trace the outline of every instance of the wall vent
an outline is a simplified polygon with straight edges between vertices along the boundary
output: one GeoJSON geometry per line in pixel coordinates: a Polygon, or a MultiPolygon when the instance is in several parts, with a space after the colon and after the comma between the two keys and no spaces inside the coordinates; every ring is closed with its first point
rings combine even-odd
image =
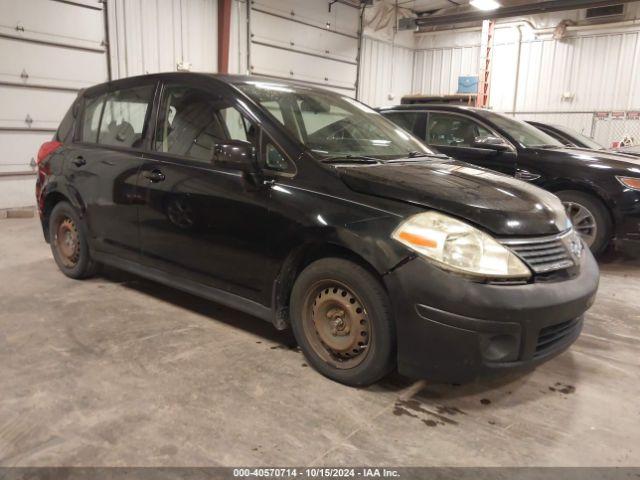
{"type": "Polygon", "coordinates": [[[585,18],[589,20],[610,17],[619,16],[624,14],[624,4],[615,4],[599,7],[595,7],[586,9],[585,18]]]}

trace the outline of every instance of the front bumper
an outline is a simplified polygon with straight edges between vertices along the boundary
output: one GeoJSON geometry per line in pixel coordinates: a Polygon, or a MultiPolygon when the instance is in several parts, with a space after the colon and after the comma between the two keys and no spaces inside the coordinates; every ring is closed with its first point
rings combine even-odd
{"type": "Polygon", "coordinates": [[[590,252],[585,251],[582,256],[579,272],[572,278],[561,281],[543,281],[517,285],[480,283],[442,270],[422,258],[415,258],[386,275],[385,280],[393,301],[398,343],[398,370],[405,375],[440,382],[467,382],[487,373],[531,368],[551,358],[566,349],[580,334],[584,313],[594,301],[599,279],[598,267],[590,252]]]}
{"type": "Polygon", "coordinates": [[[640,191],[626,189],[620,197],[616,199],[616,204],[614,214],[616,228],[615,231],[615,239],[617,244],[625,244],[640,245],[640,191]]]}

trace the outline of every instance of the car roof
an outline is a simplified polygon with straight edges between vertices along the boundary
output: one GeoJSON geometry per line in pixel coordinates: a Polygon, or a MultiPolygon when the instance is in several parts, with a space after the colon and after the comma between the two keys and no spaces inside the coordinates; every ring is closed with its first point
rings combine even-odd
{"type": "MultiPolygon", "coordinates": [[[[133,85],[150,81],[178,81],[186,79],[208,78],[212,80],[232,85],[236,85],[252,81],[264,81],[293,86],[303,86],[306,88],[312,88],[313,86],[306,83],[287,79],[258,75],[247,75],[225,74],[202,72],[164,72],[159,73],[140,75],[113,80],[92,86],[83,91],[88,92],[95,90],[100,90],[116,88],[121,85],[133,85]]],[[[315,87],[320,89],[323,87],[315,87]]]]}
{"type": "Polygon", "coordinates": [[[482,114],[487,110],[479,108],[462,105],[442,104],[433,103],[435,104],[404,104],[377,108],[376,110],[380,112],[391,111],[409,111],[436,110],[456,112],[466,112],[482,116],[482,114]]]}

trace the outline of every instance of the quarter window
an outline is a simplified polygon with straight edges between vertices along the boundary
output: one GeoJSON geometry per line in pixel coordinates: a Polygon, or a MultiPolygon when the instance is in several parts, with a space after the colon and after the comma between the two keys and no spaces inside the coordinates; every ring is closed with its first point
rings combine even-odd
{"type": "Polygon", "coordinates": [[[161,115],[158,128],[156,132],[155,147],[157,151],[187,157],[191,159],[208,163],[212,160],[214,144],[230,140],[241,140],[257,145],[257,127],[243,116],[232,104],[230,100],[204,90],[181,86],[173,86],[165,89],[161,110],[161,115]]]}
{"type": "Polygon", "coordinates": [[[442,113],[429,113],[428,128],[428,144],[436,146],[472,147],[477,137],[495,136],[493,133],[478,123],[469,118],[461,116],[442,113]]]}

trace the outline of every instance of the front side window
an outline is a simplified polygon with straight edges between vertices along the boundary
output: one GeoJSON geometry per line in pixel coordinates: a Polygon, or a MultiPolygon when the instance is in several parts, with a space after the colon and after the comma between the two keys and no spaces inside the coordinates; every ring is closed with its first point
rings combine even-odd
{"type": "Polygon", "coordinates": [[[258,81],[237,84],[238,88],[259,104],[294,137],[312,151],[322,157],[369,156],[382,159],[386,158],[403,157],[413,152],[428,154],[434,153],[418,139],[373,110],[349,97],[311,87],[258,81]]]}
{"type": "Polygon", "coordinates": [[[428,123],[428,138],[427,143],[436,146],[467,147],[473,147],[477,138],[493,136],[492,132],[470,118],[458,115],[445,113],[430,112],[428,123]]]}
{"type": "Polygon", "coordinates": [[[231,140],[246,141],[257,145],[258,129],[243,114],[232,105],[230,100],[208,91],[184,86],[170,86],[164,90],[155,142],[155,147],[157,151],[185,157],[196,161],[211,162],[215,144],[231,140]]]}

